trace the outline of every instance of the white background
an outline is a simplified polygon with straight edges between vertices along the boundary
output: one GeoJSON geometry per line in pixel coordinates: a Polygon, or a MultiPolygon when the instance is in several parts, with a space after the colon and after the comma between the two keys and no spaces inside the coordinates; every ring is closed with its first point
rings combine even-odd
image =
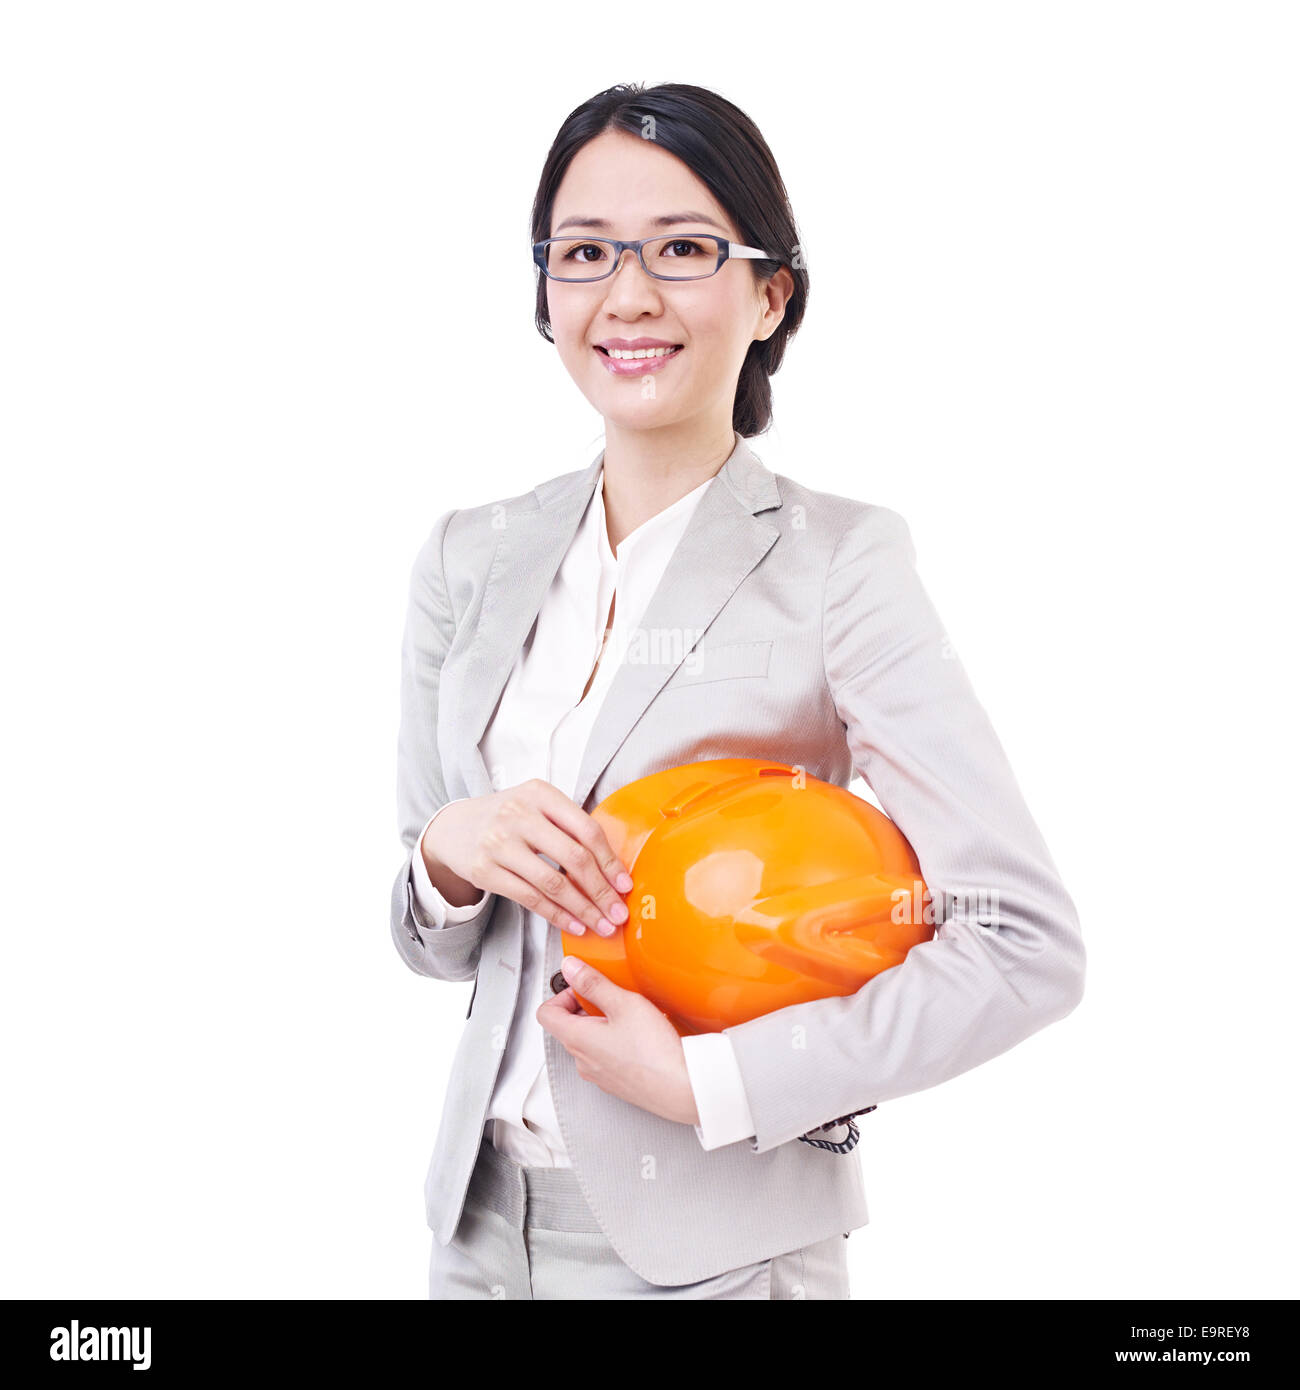
{"type": "Polygon", "coordinates": [[[1086,997],[1076,1012],[997,1060],[865,1117],[861,1150],[871,1221],[850,1240],[855,1298],[1297,1296],[1295,1245],[1294,575],[1299,231],[1295,7],[1257,3],[1030,3],[513,8],[224,2],[12,5],[0,12],[3,691],[2,1296],[425,1298],[429,1247],[421,1189],[470,989],[409,973],[389,938],[388,891],[401,861],[394,802],[400,640],[410,563],[439,513],[517,494],[595,457],[601,424],[534,326],[528,214],[548,145],[569,110],[616,81],[689,81],[719,90],[754,118],[782,165],[810,265],[810,311],[774,384],[777,428],[753,443],[768,466],[814,487],[892,506],[909,521],[924,578],[1080,911],[1090,958],[1086,997]],[[498,267],[479,279],[442,270],[465,238],[498,267]]]}

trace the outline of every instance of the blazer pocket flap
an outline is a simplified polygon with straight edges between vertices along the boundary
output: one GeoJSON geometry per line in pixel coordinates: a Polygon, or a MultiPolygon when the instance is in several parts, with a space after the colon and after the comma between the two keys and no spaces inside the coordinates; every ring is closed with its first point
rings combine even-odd
{"type": "Polygon", "coordinates": [[[671,688],[733,678],[767,676],[772,646],[772,639],[758,641],[738,642],[695,648],[685,657],[666,687],[671,688]]]}

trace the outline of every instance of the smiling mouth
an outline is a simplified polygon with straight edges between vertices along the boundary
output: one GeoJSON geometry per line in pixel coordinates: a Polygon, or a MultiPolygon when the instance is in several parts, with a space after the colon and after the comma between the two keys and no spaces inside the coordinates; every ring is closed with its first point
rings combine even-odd
{"type": "MultiPolygon", "coordinates": [[[[645,355],[638,357],[634,351],[632,354],[611,359],[618,361],[652,360],[664,360],[675,355],[683,349],[684,345],[673,345],[669,351],[661,352],[657,349],[651,350],[643,350],[645,355]]],[[[612,356],[603,346],[595,345],[597,351],[608,357],[612,356]]]]}

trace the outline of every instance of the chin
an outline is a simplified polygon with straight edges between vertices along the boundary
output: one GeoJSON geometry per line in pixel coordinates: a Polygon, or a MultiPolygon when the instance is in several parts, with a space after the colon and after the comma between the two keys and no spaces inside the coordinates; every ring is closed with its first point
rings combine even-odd
{"type": "Polygon", "coordinates": [[[659,400],[642,400],[630,403],[625,402],[612,409],[597,407],[607,423],[612,423],[627,429],[647,429],[658,428],[677,423],[685,416],[676,404],[670,409],[668,401],[659,400]]]}

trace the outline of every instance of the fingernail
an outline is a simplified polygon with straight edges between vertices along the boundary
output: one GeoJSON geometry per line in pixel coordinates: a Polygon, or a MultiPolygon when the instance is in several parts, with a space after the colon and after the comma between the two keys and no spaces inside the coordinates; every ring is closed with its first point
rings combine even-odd
{"type": "Polygon", "coordinates": [[[597,930],[603,935],[607,936],[612,935],[615,930],[615,925],[603,916],[597,926],[597,930]]]}
{"type": "Polygon", "coordinates": [[[625,904],[621,902],[616,902],[610,906],[608,919],[617,923],[622,923],[628,918],[628,910],[625,904]]]}
{"type": "Polygon", "coordinates": [[[633,881],[630,875],[626,872],[621,872],[616,879],[616,886],[620,892],[630,892],[633,886],[633,881]]]}
{"type": "Polygon", "coordinates": [[[585,925],[575,919],[570,918],[567,929],[570,934],[581,935],[585,933],[585,925]]]}

